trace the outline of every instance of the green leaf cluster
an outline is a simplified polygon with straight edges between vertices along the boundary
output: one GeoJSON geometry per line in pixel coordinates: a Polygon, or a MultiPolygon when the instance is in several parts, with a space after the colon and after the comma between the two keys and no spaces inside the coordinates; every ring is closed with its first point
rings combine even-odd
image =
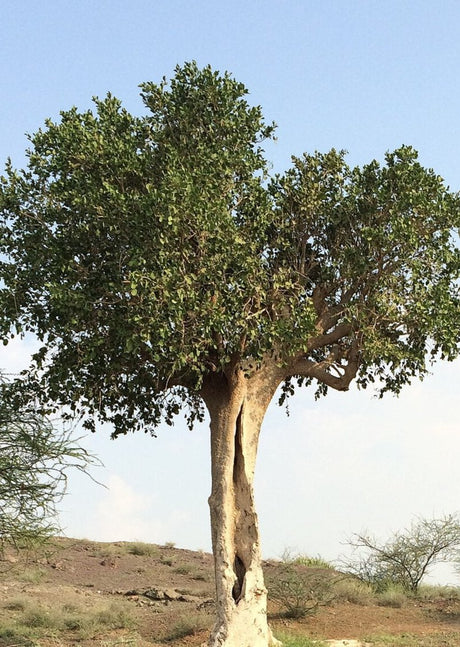
{"type": "MultiPolygon", "coordinates": [[[[424,375],[426,356],[453,358],[458,353],[458,276],[460,261],[456,235],[459,222],[459,199],[432,170],[421,167],[415,151],[407,146],[387,155],[383,167],[375,161],[361,168],[349,168],[343,152],[316,153],[293,159],[292,167],[284,174],[270,178],[262,146],[274,133],[274,125],[265,123],[261,109],[248,103],[246,88],[229,75],[188,63],[177,67],[172,79],[140,86],[146,114],[134,117],[111,95],[95,100],[92,111],[69,110],[30,137],[27,169],[17,172],[8,161],[0,183],[1,331],[5,344],[12,335],[33,332],[43,344],[20,388],[47,401],[69,405],[84,416],[90,428],[94,417],[113,422],[118,433],[141,427],[152,430],[163,417],[169,423],[184,406],[190,423],[203,416],[200,394],[203,383],[237,366],[249,375],[269,357],[286,370],[288,395],[299,359],[326,366],[342,371],[350,346],[359,346],[359,384],[377,381],[385,389],[397,391],[415,375],[424,375]],[[333,331],[341,326],[347,332],[327,342],[333,331]]],[[[312,378],[302,371],[298,383],[309,384],[312,378]]]]}

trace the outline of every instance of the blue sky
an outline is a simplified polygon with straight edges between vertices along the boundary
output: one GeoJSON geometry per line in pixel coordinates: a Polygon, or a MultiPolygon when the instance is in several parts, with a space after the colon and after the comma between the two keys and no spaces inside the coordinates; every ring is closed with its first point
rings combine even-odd
{"type": "MultiPolygon", "coordinates": [[[[289,166],[291,154],[336,148],[348,150],[350,164],[363,164],[406,142],[419,150],[421,161],[441,174],[453,190],[460,190],[460,44],[460,4],[456,1],[357,0],[353,1],[266,0],[220,1],[139,0],[59,1],[5,0],[2,5],[0,136],[0,160],[10,155],[17,166],[24,165],[25,133],[36,131],[47,117],[57,118],[61,109],[90,107],[91,97],[111,91],[133,112],[142,112],[137,84],[171,75],[176,64],[191,60],[233,73],[250,91],[250,102],[262,105],[266,119],[278,123],[278,141],[267,146],[267,155],[278,172],[289,166]]],[[[345,550],[341,544],[352,532],[368,529],[381,536],[408,524],[415,515],[430,516],[459,510],[460,474],[458,467],[460,436],[457,416],[460,367],[459,362],[434,368],[434,376],[407,389],[399,398],[374,399],[370,392],[333,393],[318,403],[306,390],[290,402],[291,416],[273,406],[268,413],[261,440],[256,487],[264,553],[276,557],[287,547],[332,558],[345,550]]],[[[190,433],[182,424],[160,430],[157,440],[138,435],[111,442],[106,429],[84,441],[106,464],[94,475],[110,487],[107,491],[78,476],[72,477],[61,518],[69,535],[97,539],[141,539],[155,542],[174,541],[180,546],[208,549],[210,545],[206,499],[210,490],[208,435],[206,424],[190,433]]],[[[23,363],[29,349],[16,343],[3,350],[0,365],[9,370],[23,363]]]]}

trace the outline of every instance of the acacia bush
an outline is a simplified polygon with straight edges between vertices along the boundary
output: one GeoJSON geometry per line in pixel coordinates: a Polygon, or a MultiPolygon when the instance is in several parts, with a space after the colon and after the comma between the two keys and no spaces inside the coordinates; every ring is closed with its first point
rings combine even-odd
{"type": "Polygon", "coordinates": [[[280,605],[283,610],[283,616],[290,618],[299,619],[315,613],[322,606],[326,606],[334,600],[336,595],[334,587],[340,576],[333,571],[309,567],[292,561],[280,563],[276,570],[268,576],[267,581],[269,597],[280,605]]]}
{"type": "Polygon", "coordinates": [[[59,428],[53,422],[30,406],[20,405],[9,398],[8,383],[3,380],[0,373],[0,555],[6,547],[12,545],[17,548],[36,546],[58,532],[57,513],[56,506],[66,492],[68,470],[73,468],[85,472],[89,465],[95,462],[95,458],[86,451],[73,436],[71,429],[59,428]]]}
{"type": "Polygon", "coordinates": [[[370,584],[376,592],[382,592],[395,585],[399,586],[406,591],[416,594],[422,580],[436,563],[454,561],[460,546],[460,521],[457,515],[450,514],[436,519],[419,519],[411,524],[406,530],[394,533],[386,542],[380,542],[368,534],[355,534],[349,544],[359,556],[341,560],[342,568],[362,581],[370,584]]]}

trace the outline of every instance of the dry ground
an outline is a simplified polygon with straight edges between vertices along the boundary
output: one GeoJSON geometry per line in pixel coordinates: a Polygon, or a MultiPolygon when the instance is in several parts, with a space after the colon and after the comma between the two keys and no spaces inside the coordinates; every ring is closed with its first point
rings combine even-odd
{"type": "MultiPolygon", "coordinates": [[[[56,539],[51,546],[32,558],[11,554],[0,565],[0,647],[57,647],[75,645],[107,647],[150,647],[167,644],[179,647],[200,645],[205,641],[213,619],[213,600],[214,590],[211,555],[204,553],[147,544],[123,542],[107,544],[82,540],[56,539]]],[[[384,607],[371,600],[354,603],[341,601],[320,609],[316,615],[297,621],[284,618],[277,607],[270,605],[270,618],[275,635],[309,637],[316,639],[347,639],[372,640],[373,645],[440,647],[460,647],[460,598],[436,597],[428,600],[407,600],[401,608],[384,607]]],[[[276,575],[276,564],[268,563],[265,568],[269,576],[276,575]]]]}

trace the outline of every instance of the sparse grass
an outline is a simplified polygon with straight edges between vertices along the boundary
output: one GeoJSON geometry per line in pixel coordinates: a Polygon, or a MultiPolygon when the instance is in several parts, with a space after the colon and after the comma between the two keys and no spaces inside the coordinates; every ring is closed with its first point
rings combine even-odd
{"type": "Polygon", "coordinates": [[[460,632],[449,633],[443,632],[438,634],[424,635],[405,634],[397,635],[382,634],[376,635],[370,635],[365,638],[365,642],[371,643],[373,647],[457,647],[460,643],[460,632]]]}
{"type": "Polygon", "coordinates": [[[14,645],[17,647],[35,647],[37,643],[21,633],[16,632],[15,630],[10,627],[5,627],[0,622],[0,639],[4,645],[14,645]]]}
{"type": "Polygon", "coordinates": [[[183,613],[172,625],[166,634],[161,638],[162,642],[170,642],[174,640],[178,640],[188,636],[194,635],[202,631],[210,628],[210,621],[208,617],[196,613],[194,614],[189,614],[183,613]]]}
{"type": "Polygon", "coordinates": [[[138,635],[131,636],[126,636],[112,640],[100,640],[100,647],[113,647],[124,646],[137,647],[138,643],[140,639],[138,635]]]}
{"type": "Polygon", "coordinates": [[[316,639],[314,640],[302,635],[297,635],[285,633],[276,633],[276,638],[281,641],[284,647],[326,647],[326,643],[319,641],[316,639]]]}
{"type": "Polygon", "coordinates": [[[349,577],[341,580],[334,584],[335,601],[342,602],[347,602],[361,606],[365,606],[373,603],[375,596],[371,586],[356,579],[349,577]]]}
{"type": "Polygon", "coordinates": [[[12,611],[23,611],[30,605],[30,601],[27,597],[23,596],[18,596],[9,600],[3,605],[5,609],[12,611]]]}
{"type": "Polygon", "coordinates": [[[377,603],[379,606],[397,608],[402,608],[407,602],[407,593],[400,586],[396,585],[389,585],[386,589],[377,595],[377,603]]]}
{"type": "Polygon", "coordinates": [[[114,602],[108,607],[99,610],[96,614],[96,618],[98,623],[103,625],[112,629],[117,629],[132,628],[135,623],[128,607],[120,602],[114,602]]]}
{"type": "Polygon", "coordinates": [[[70,632],[73,634],[73,640],[90,639],[105,630],[132,629],[135,623],[130,610],[127,605],[120,602],[113,603],[108,606],[90,609],[67,602],[59,608],[51,608],[37,603],[32,600],[16,598],[3,607],[15,612],[10,618],[3,619],[0,625],[0,638],[14,637],[18,645],[22,645],[24,640],[29,641],[47,636],[70,632]]]}
{"type": "Polygon", "coordinates": [[[24,612],[20,620],[20,624],[28,628],[34,629],[39,628],[46,628],[48,629],[57,627],[58,622],[56,616],[50,613],[49,609],[40,605],[36,605],[24,610],[24,612]]]}
{"type": "Polygon", "coordinates": [[[417,593],[417,598],[425,600],[447,599],[450,600],[460,600],[460,587],[450,586],[441,586],[421,585],[417,593]]]}
{"type": "Polygon", "coordinates": [[[20,581],[31,584],[38,584],[43,581],[46,574],[45,569],[38,567],[27,567],[27,568],[19,570],[17,574],[17,577],[20,581]]]}

